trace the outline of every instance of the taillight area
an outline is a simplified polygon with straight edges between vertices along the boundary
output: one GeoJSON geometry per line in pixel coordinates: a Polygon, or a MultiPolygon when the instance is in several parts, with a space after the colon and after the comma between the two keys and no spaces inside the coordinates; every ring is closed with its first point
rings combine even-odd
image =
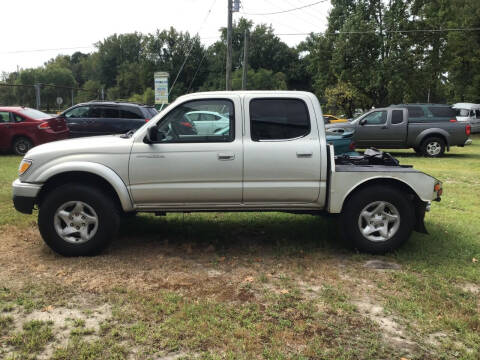
{"type": "Polygon", "coordinates": [[[145,119],[145,123],[146,122],[150,121],[150,119],[145,119]]]}
{"type": "Polygon", "coordinates": [[[354,151],[356,146],[354,142],[352,141],[349,145],[349,149],[353,151],[354,151]]]}
{"type": "Polygon", "coordinates": [[[49,129],[50,129],[50,125],[49,122],[42,122],[38,127],[38,129],[44,130],[49,129]]]}
{"type": "Polygon", "coordinates": [[[469,124],[467,124],[465,130],[466,135],[469,136],[471,135],[471,125],[469,124]]]}
{"type": "Polygon", "coordinates": [[[456,122],[457,122],[457,119],[450,119],[449,122],[453,122],[451,123],[456,122]]]}

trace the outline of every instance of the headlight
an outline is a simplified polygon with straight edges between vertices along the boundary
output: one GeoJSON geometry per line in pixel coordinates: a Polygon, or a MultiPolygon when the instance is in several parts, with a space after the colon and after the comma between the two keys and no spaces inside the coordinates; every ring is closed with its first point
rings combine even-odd
{"type": "Polygon", "coordinates": [[[18,173],[19,175],[23,175],[31,166],[32,164],[32,160],[26,159],[22,159],[22,160],[19,166],[18,173]]]}

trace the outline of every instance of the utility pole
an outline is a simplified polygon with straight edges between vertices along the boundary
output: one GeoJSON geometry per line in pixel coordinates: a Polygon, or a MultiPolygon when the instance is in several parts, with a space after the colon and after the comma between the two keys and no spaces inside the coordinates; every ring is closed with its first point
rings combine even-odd
{"type": "Polygon", "coordinates": [[[74,104],[74,90],[72,87],[71,92],[71,97],[72,107],[74,104]]]}
{"type": "Polygon", "coordinates": [[[40,85],[41,84],[38,83],[34,84],[34,85],[36,97],[36,109],[40,109],[41,104],[40,93],[40,85]]]}
{"type": "Polygon", "coordinates": [[[101,91],[101,99],[103,102],[104,98],[104,89],[102,86],[101,91]]]}
{"type": "Polygon", "coordinates": [[[227,48],[226,71],[226,91],[231,90],[232,86],[231,72],[232,70],[232,0],[227,0],[228,2],[228,13],[227,36],[227,48]]]}
{"type": "Polygon", "coordinates": [[[245,29],[244,38],[244,47],[242,77],[242,90],[246,90],[247,88],[247,81],[248,61],[248,34],[247,29],[245,29]]]}

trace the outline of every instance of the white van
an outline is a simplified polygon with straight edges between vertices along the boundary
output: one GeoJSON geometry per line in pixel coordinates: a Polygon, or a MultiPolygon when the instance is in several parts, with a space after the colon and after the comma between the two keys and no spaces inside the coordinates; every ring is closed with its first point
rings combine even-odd
{"type": "Polygon", "coordinates": [[[456,117],[458,121],[469,121],[471,125],[471,132],[476,133],[480,132],[480,104],[466,103],[457,103],[452,106],[457,112],[456,117]]]}

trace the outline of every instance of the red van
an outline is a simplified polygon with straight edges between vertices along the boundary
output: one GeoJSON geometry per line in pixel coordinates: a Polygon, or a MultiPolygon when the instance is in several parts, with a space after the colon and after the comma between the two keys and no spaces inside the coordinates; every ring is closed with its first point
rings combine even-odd
{"type": "Polygon", "coordinates": [[[69,138],[69,131],[64,119],[53,117],[40,111],[34,109],[23,107],[0,107],[0,151],[11,151],[18,155],[22,155],[26,154],[28,150],[34,146],[48,142],[58,140],[69,138]]]}

